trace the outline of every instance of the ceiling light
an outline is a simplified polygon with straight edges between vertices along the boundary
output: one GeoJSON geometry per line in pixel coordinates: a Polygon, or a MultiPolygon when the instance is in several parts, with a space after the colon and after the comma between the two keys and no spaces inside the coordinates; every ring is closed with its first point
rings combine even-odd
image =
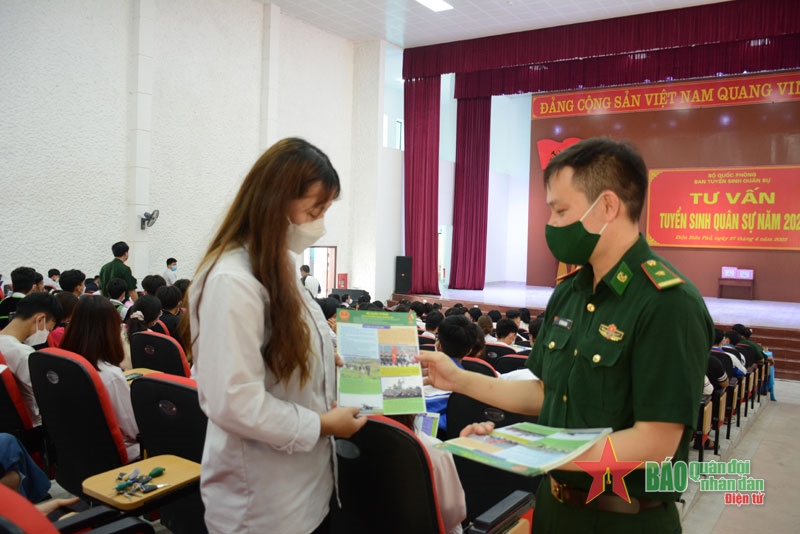
{"type": "Polygon", "coordinates": [[[419,3],[435,12],[439,12],[452,9],[454,7],[443,0],[415,0],[419,3]]]}

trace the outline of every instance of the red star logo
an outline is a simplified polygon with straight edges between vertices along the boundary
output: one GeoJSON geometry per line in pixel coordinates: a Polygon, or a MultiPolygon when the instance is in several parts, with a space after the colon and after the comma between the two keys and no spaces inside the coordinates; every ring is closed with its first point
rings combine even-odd
{"type": "Polygon", "coordinates": [[[575,464],[594,477],[587,499],[587,503],[591,501],[605,491],[605,485],[610,484],[613,476],[613,492],[629,503],[631,502],[624,480],[625,476],[640,466],[643,462],[622,462],[617,460],[610,436],[608,436],[600,461],[576,461],[575,464]]]}

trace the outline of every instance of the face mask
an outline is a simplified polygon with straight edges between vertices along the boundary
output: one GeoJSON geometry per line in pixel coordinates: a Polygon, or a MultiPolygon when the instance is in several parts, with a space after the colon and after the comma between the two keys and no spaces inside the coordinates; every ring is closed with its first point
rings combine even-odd
{"type": "Polygon", "coordinates": [[[301,254],[306,248],[308,248],[318,241],[325,234],[324,219],[321,217],[311,222],[305,223],[299,225],[295,224],[290,221],[288,230],[287,241],[289,250],[297,254],[301,254]]]}
{"type": "Polygon", "coordinates": [[[46,327],[47,321],[45,318],[43,328],[39,330],[39,325],[38,320],[36,326],[36,332],[27,338],[26,338],[24,342],[25,344],[34,347],[46,343],[49,332],[46,327]]]}
{"type": "Polygon", "coordinates": [[[172,271],[177,271],[177,265],[173,265],[171,268],[172,271]]]}
{"type": "Polygon", "coordinates": [[[593,234],[587,231],[581,222],[588,215],[602,197],[598,197],[578,221],[563,227],[557,227],[546,224],[545,233],[547,245],[554,257],[563,263],[579,265],[586,265],[608,223],[604,225],[598,234],[593,234]]]}

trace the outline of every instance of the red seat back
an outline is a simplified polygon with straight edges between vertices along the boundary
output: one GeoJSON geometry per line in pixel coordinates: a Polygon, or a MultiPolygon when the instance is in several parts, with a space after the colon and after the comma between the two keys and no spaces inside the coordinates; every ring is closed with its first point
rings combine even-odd
{"type": "MultiPolygon", "coordinates": [[[[0,432],[9,433],[20,437],[22,432],[33,427],[30,414],[22,396],[15,378],[11,370],[7,368],[0,373],[0,432]]],[[[0,355],[0,365],[7,365],[7,362],[1,352],[0,355]]]]}
{"type": "Polygon", "coordinates": [[[189,377],[191,373],[189,365],[182,347],[175,339],[167,335],[150,331],[133,333],[130,344],[132,364],[134,368],[146,368],[180,376],[189,377]]]}

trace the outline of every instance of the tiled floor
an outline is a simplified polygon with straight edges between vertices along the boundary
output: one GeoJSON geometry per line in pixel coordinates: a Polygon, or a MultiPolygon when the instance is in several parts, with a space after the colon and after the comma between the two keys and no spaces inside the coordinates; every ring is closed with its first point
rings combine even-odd
{"type": "MultiPolygon", "coordinates": [[[[759,506],[752,504],[739,507],[724,504],[724,492],[700,492],[695,488],[698,484],[690,482],[690,491],[685,495],[688,511],[683,520],[684,532],[688,534],[733,534],[759,532],[784,533],[800,531],[800,506],[796,503],[800,489],[800,382],[777,380],[775,388],[777,403],[763,399],[753,415],[753,420],[739,436],[733,436],[734,447],[722,452],[722,459],[751,460],[750,477],[764,480],[765,488],[764,504],[759,506]]],[[[706,456],[705,460],[713,459],[713,454],[706,456]]]]}

